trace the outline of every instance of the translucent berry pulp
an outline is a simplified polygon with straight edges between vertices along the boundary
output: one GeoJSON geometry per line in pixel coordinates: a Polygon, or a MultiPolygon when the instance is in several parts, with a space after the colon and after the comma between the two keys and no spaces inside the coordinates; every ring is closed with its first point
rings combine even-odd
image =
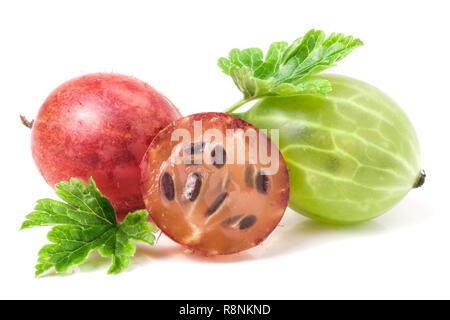
{"type": "Polygon", "coordinates": [[[289,194],[289,181],[287,168],[277,147],[267,136],[248,123],[233,116],[221,113],[201,113],[179,119],[160,132],[151,144],[141,164],[143,195],[146,206],[157,226],[172,239],[195,250],[201,251],[211,255],[235,253],[253,247],[265,239],[277,225],[282,217],[288,202],[289,194]],[[278,170],[271,172],[269,163],[263,162],[260,153],[262,146],[266,146],[271,158],[278,162],[278,170]],[[210,128],[226,137],[226,142],[220,139],[207,139],[207,133],[210,128]],[[174,133],[181,129],[189,135],[191,139],[174,139],[174,133]],[[250,129],[257,134],[251,138],[246,134],[250,129]],[[202,123],[202,130],[195,130],[195,123],[202,123]],[[256,150],[256,156],[250,152],[256,150]],[[252,150],[251,145],[258,147],[252,150]]]}

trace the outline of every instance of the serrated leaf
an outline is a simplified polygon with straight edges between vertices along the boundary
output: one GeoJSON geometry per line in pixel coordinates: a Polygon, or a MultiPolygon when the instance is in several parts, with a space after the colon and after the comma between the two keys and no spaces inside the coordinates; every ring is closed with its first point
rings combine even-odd
{"type": "Polygon", "coordinates": [[[56,193],[59,197],[85,214],[95,216],[109,224],[113,224],[117,223],[115,212],[109,200],[101,194],[92,178],[89,179],[88,186],[82,180],[71,177],[70,182],[62,182],[56,185],[56,193]]]}
{"type": "Polygon", "coordinates": [[[129,238],[125,232],[119,228],[108,238],[104,245],[100,248],[99,253],[104,257],[112,257],[112,264],[108,272],[110,274],[115,274],[119,273],[124,270],[128,267],[130,261],[129,257],[133,256],[137,247],[129,240],[129,238]]]}
{"type": "Polygon", "coordinates": [[[290,49],[287,59],[281,67],[275,79],[275,86],[282,83],[293,83],[317,74],[330,67],[334,66],[334,63],[342,59],[354,49],[363,44],[359,39],[355,39],[351,36],[346,37],[342,34],[331,34],[325,41],[325,34],[321,31],[310,30],[303,38],[297,40],[290,49]]]}
{"type": "Polygon", "coordinates": [[[144,210],[140,210],[126,216],[126,217],[121,225],[121,230],[124,232],[132,239],[139,242],[143,242],[152,245],[154,244],[155,238],[154,234],[157,230],[156,225],[149,223],[145,223],[148,217],[148,213],[144,210]]]}
{"type": "Polygon", "coordinates": [[[130,258],[134,255],[136,247],[130,240],[138,241],[153,245],[155,238],[154,234],[156,227],[151,223],[147,222],[148,214],[145,210],[140,210],[128,215],[122,224],[118,224],[116,218],[114,210],[108,199],[101,194],[91,177],[87,186],[82,180],[73,178],[68,182],[62,182],[56,185],[56,192],[66,203],[50,199],[43,199],[39,200],[33,212],[29,214],[21,229],[39,226],[54,226],[47,235],[50,244],[46,245],[39,251],[36,269],[36,276],[53,268],[58,272],[65,272],[71,266],[83,263],[93,250],[98,250],[102,256],[111,257],[112,264],[108,273],[116,274],[126,269],[130,262],[130,258]]]}
{"type": "Polygon", "coordinates": [[[308,93],[320,94],[324,95],[331,91],[331,84],[326,80],[313,77],[331,66],[336,62],[342,59],[362,43],[359,39],[355,39],[351,36],[346,37],[342,34],[333,33],[326,39],[323,31],[310,30],[306,35],[297,39],[289,46],[286,42],[278,42],[272,43],[264,58],[262,51],[257,48],[250,48],[242,50],[232,49],[229,54],[228,58],[220,58],[217,63],[224,73],[230,75],[238,88],[244,95],[246,101],[269,96],[287,96],[308,93]]]}
{"type": "Polygon", "coordinates": [[[271,77],[278,70],[281,63],[282,63],[283,53],[286,49],[288,45],[287,42],[276,42],[271,44],[267,53],[264,63],[254,70],[253,74],[255,78],[262,79],[267,79],[271,77]]]}
{"type": "Polygon", "coordinates": [[[64,272],[71,266],[81,264],[86,260],[90,252],[97,249],[105,243],[105,238],[109,237],[114,232],[114,228],[110,226],[98,226],[87,228],[65,225],[54,227],[47,235],[48,240],[53,243],[45,246],[39,251],[38,258],[39,263],[36,267],[36,276],[54,267],[57,273],[64,272]]]}
{"type": "Polygon", "coordinates": [[[224,73],[229,75],[230,71],[230,68],[232,64],[228,59],[224,58],[220,58],[218,61],[218,65],[222,70],[224,73]]]}

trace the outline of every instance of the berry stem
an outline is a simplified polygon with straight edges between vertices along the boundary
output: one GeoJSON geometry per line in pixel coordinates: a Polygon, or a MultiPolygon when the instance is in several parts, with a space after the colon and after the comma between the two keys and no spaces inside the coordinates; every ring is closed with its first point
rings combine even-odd
{"type": "Polygon", "coordinates": [[[32,129],[34,122],[34,120],[28,121],[26,117],[22,115],[20,115],[20,118],[23,125],[30,129],[32,129]]]}
{"type": "Polygon", "coordinates": [[[224,110],[223,112],[226,113],[230,114],[231,113],[238,108],[243,105],[257,98],[253,97],[251,98],[244,98],[240,100],[236,103],[234,104],[230,107],[224,110]]]}

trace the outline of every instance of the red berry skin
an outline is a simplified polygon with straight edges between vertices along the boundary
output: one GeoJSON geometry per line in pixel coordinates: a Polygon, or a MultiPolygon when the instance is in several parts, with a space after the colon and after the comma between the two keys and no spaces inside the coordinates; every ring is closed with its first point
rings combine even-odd
{"type": "Polygon", "coordinates": [[[110,200],[117,213],[121,214],[145,207],[140,190],[140,177],[139,164],[149,144],[159,131],[181,116],[177,108],[165,97],[146,83],[132,77],[110,73],[95,73],[75,78],[61,85],[50,94],[40,109],[32,129],[32,155],[39,170],[49,185],[53,187],[56,183],[69,180],[72,176],[86,181],[92,176],[101,192],[110,200]]]}

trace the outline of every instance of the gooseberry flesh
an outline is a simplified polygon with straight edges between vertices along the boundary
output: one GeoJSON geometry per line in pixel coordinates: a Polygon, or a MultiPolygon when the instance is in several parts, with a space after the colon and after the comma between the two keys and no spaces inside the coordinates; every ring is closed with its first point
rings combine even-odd
{"type": "Polygon", "coordinates": [[[277,226],[287,207],[289,196],[289,178],[286,165],[277,147],[263,132],[246,122],[233,116],[222,113],[199,113],[177,120],[161,131],[152,142],[141,164],[143,196],[144,201],[153,221],[165,234],[178,243],[207,255],[230,254],[248,249],[261,243],[277,226]],[[260,150],[265,147],[271,160],[278,163],[277,171],[266,161],[262,161],[260,150]],[[206,138],[209,129],[220,133],[227,140],[206,138]],[[181,129],[188,133],[189,139],[174,139],[174,134],[181,129]],[[254,137],[258,140],[256,157],[251,156],[251,141],[255,142],[254,137]],[[246,134],[250,131],[257,134],[251,138],[246,134]],[[197,123],[201,123],[201,129],[195,130],[197,123]],[[242,158],[238,161],[239,153],[242,158]]]}

